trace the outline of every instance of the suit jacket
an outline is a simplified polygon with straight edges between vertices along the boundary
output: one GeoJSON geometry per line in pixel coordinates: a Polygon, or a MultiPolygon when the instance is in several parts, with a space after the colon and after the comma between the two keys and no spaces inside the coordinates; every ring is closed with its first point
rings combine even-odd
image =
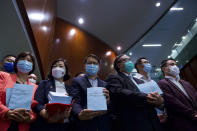
{"type": "MultiPolygon", "coordinates": [[[[1,131],[7,131],[8,127],[9,128],[12,121],[7,119],[5,116],[6,114],[9,110],[7,106],[6,105],[6,88],[13,88],[14,84],[15,84],[17,79],[17,75],[15,74],[11,74],[4,72],[0,72],[0,125],[1,131]]],[[[30,126],[30,124],[26,123],[21,123],[19,124],[18,125],[19,131],[28,131],[30,126]]],[[[28,81],[27,85],[32,85],[34,86],[33,93],[32,102],[32,106],[36,103],[34,99],[34,94],[37,88],[37,85],[34,84],[29,81],[28,81]]],[[[31,109],[31,116],[34,121],[36,119],[36,115],[31,109]]]]}
{"type": "MultiPolygon", "coordinates": [[[[82,109],[87,109],[87,88],[90,88],[91,86],[90,81],[89,83],[88,76],[86,75],[81,77],[76,77],[72,80],[71,84],[72,90],[72,96],[73,96],[75,101],[73,105],[72,112],[74,116],[75,120],[75,130],[78,131],[97,131],[98,128],[101,131],[109,131],[110,129],[110,120],[109,115],[108,113],[104,115],[95,117],[91,120],[80,120],[78,119],[78,115],[82,109]]],[[[97,77],[98,82],[98,86],[100,87],[104,87],[106,86],[106,82],[103,81],[98,78],[97,77]]]]}
{"type": "Polygon", "coordinates": [[[172,82],[168,79],[166,78],[164,79],[159,81],[158,84],[163,91],[164,95],[165,105],[167,109],[169,123],[172,128],[172,130],[184,131],[188,130],[189,131],[197,131],[197,119],[193,117],[196,113],[197,115],[197,93],[195,89],[187,82],[183,80],[181,80],[179,81],[181,85],[182,85],[189,96],[189,98],[172,82]]]}
{"type": "MultiPolygon", "coordinates": [[[[49,103],[48,102],[48,97],[49,91],[55,92],[56,91],[55,80],[53,79],[48,79],[50,80],[45,80],[41,81],[35,93],[35,100],[38,101],[38,105],[33,108],[33,109],[36,113],[38,117],[36,121],[32,124],[31,129],[32,131],[36,130],[34,131],[52,130],[63,130],[67,129],[68,131],[68,123],[64,124],[59,123],[51,124],[45,122],[46,120],[39,115],[40,111],[45,108],[45,104],[49,103]]],[[[69,86],[65,85],[66,90],[69,95],[71,94],[69,86]]]]}
{"type": "MultiPolygon", "coordinates": [[[[116,128],[112,130],[115,131],[160,131],[161,129],[159,121],[155,110],[154,107],[148,104],[146,98],[147,94],[141,93],[137,87],[131,80],[129,77],[124,74],[120,72],[116,75],[110,75],[106,81],[108,82],[107,87],[106,85],[107,88],[110,92],[110,97],[112,104],[112,111],[114,115],[115,116],[113,125],[112,126],[116,128]]],[[[145,83],[137,78],[133,78],[137,84],[138,84],[145,83]]]]}

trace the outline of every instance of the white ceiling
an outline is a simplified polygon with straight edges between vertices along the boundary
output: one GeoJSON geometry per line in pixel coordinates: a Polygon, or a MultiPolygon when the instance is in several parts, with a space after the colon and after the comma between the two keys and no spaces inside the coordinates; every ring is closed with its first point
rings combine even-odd
{"type": "MultiPolygon", "coordinates": [[[[132,57],[134,61],[138,58],[146,56],[145,57],[149,58],[152,63],[157,67],[159,67],[162,60],[167,58],[171,53],[174,45],[177,41],[178,44],[182,39],[182,35],[183,36],[188,32],[195,22],[195,20],[197,17],[197,0],[180,0],[173,6],[176,7],[182,7],[185,9],[182,11],[169,11],[159,22],[155,27],[142,38],[140,42],[139,42],[126,53],[132,52],[133,53],[132,57]],[[147,44],[148,43],[158,43],[162,44],[162,47],[142,47],[143,44],[147,44]]],[[[197,53],[197,48],[196,51],[197,53]]]]}
{"type": "Polygon", "coordinates": [[[158,19],[170,6],[174,0],[159,0],[160,3],[161,1],[161,5],[158,9],[155,5],[158,0],[57,0],[57,16],[75,25],[76,25],[103,41],[116,51],[116,46],[121,45],[123,50],[121,51],[123,52],[126,50],[150,28],[158,19]],[[83,17],[86,22],[82,25],[78,24],[78,17],[83,17]]]}
{"type": "Polygon", "coordinates": [[[114,49],[117,53],[129,53],[130,51],[133,53],[132,57],[134,62],[138,58],[143,56],[148,58],[156,67],[159,67],[161,60],[167,58],[171,53],[172,48],[175,42],[179,42],[181,38],[187,31],[190,27],[192,23],[197,16],[197,0],[177,0],[176,4],[172,7],[182,7],[185,9],[182,11],[169,11],[148,33],[137,43],[132,48],[132,44],[133,44],[155,23],[170,6],[173,2],[173,0],[107,0],[57,0],[57,16],[79,27],[100,39],[114,49]],[[158,43],[162,44],[162,47],[146,48],[142,47],[142,45],[147,43],[158,43]],[[78,17],[83,17],[85,21],[85,25],[78,25],[78,17]],[[119,45],[123,46],[123,51],[119,52],[115,49],[119,45]],[[161,6],[158,8],[154,6],[157,1],[161,2],[161,6]]]}

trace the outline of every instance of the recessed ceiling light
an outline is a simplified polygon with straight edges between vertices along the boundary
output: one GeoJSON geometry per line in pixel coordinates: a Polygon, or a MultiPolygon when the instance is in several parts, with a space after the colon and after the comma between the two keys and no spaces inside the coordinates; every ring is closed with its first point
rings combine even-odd
{"type": "Polygon", "coordinates": [[[29,15],[29,19],[36,21],[40,21],[46,19],[48,19],[48,15],[43,13],[37,12],[33,12],[29,13],[28,17],[29,15]]]}
{"type": "Polygon", "coordinates": [[[130,57],[132,54],[132,52],[129,52],[130,57]]]}
{"type": "Polygon", "coordinates": [[[176,63],[180,62],[178,61],[177,59],[176,63]]]}
{"type": "Polygon", "coordinates": [[[174,7],[173,7],[169,9],[172,11],[181,11],[185,9],[181,7],[178,8],[174,7]]]}
{"type": "Polygon", "coordinates": [[[47,28],[48,29],[46,26],[42,26],[41,29],[46,32],[47,32],[47,28]]]}
{"type": "Polygon", "coordinates": [[[121,46],[117,46],[117,50],[120,51],[122,49],[121,46]]]}
{"type": "Polygon", "coordinates": [[[76,32],[76,30],[75,29],[71,29],[69,34],[71,35],[69,36],[73,36],[76,32]]]}
{"type": "Polygon", "coordinates": [[[161,5],[160,1],[159,3],[158,1],[155,5],[156,7],[160,7],[161,5]]]}
{"type": "Polygon", "coordinates": [[[107,51],[109,52],[106,52],[106,56],[110,56],[111,55],[111,51],[107,51]]]}
{"type": "Polygon", "coordinates": [[[184,35],[182,38],[183,40],[187,38],[185,37],[184,35]]]}
{"type": "Polygon", "coordinates": [[[146,47],[159,47],[163,45],[159,44],[144,44],[141,46],[146,47]]]}
{"type": "Polygon", "coordinates": [[[58,37],[56,40],[56,43],[59,43],[60,41],[60,39],[58,37]]]}
{"type": "Polygon", "coordinates": [[[83,24],[84,23],[84,19],[83,18],[79,18],[78,21],[79,24],[83,24]]]}
{"type": "Polygon", "coordinates": [[[171,58],[171,56],[168,56],[168,58],[171,58]]]}

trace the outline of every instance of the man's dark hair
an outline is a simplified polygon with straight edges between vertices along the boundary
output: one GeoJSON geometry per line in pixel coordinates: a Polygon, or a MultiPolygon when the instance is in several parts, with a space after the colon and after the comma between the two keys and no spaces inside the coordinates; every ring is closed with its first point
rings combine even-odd
{"type": "Polygon", "coordinates": [[[167,62],[167,61],[171,60],[175,61],[175,59],[171,58],[167,58],[169,59],[166,59],[162,61],[160,66],[161,68],[166,66],[167,62]]]}
{"type": "Polygon", "coordinates": [[[11,54],[7,54],[9,55],[4,56],[2,60],[1,59],[2,63],[7,57],[12,57],[16,58],[16,56],[11,54]]]}
{"type": "Polygon", "coordinates": [[[138,73],[139,73],[139,68],[138,70],[137,65],[140,65],[142,61],[140,60],[144,59],[148,60],[148,59],[144,57],[141,57],[137,59],[135,63],[135,67],[138,73]]]}
{"type": "Polygon", "coordinates": [[[88,63],[87,62],[87,60],[90,56],[91,57],[97,60],[97,61],[100,65],[100,58],[94,54],[89,54],[91,55],[86,56],[84,60],[84,64],[88,63]]]}
{"type": "Polygon", "coordinates": [[[118,72],[120,72],[120,68],[118,67],[118,63],[120,63],[120,58],[124,55],[126,54],[121,54],[117,56],[114,61],[114,69],[118,72]]]}
{"type": "Polygon", "coordinates": [[[59,58],[54,61],[53,62],[51,65],[50,70],[48,77],[50,79],[54,79],[54,77],[52,75],[52,69],[55,64],[60,61],[62,61],[64,64],[66,70],[65,74],[63,78],[64,81],[68,80],[70,77],[69,73],[68,72],[68,66],[66,60],[62,58],[59,58]]]}
{"type": "Polygon", "coordinates": [[[164,76],[164,72],[162,70],[163,67],[166,67],[167,61],[171,60],[175,61],[176,60],[172,58],[168,58],[168,59],[163,60],[161,63],[160,67],[163,74],[164,76]]]}
{"type": "Polygon", "coordinates": [[[32,69],[29,73],[30,74],[34,72],[35,66],[35,59],[33,55],[29,52],[23,52],[19,54],[16,59],[14,63],[14,69],[16,73],[18,72],[17,65],[18,61],[21,59],[27,57],[25,56],[30,56],[31,60],[32,60],[32,64],[33,68],[32,69]]]}

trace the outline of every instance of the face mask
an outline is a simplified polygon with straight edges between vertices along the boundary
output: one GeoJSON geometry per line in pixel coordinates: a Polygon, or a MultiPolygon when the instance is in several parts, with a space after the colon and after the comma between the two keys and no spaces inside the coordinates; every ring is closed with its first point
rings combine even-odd
{"type": "Polygon", "coordinates": [[[175,76],[179,75],[180,71],[178,67],[175,65],[173,66],[171,66],[169,67],[170,71],[169,73],[174,76],[175,76]]]}
{"type": "Polygon", "coordinates": [[[12,62],[6,62],[4,65],[4,70],[9,73],[14,72],[14,63],[12,62]]]}
{"type": "Polygon", "coordinates": [[[36,84],[36,80],[32,78],[30,78],[29,81],[35,84],[36,84]]]}
{"type": "Polygon", "coordinates": [[[65,70],[62,68],[58,67],[54,67],[52,70],[52,75],[53,77],[58,79],[63,77],[65,74],[65,70]]]}
{"type": "Polygon", "coordinates": [[[150,64],[144,64],[144,70],[147,74],[148,73],[152,70],[152,65],[150,64]]]}
{"type": "Polygon", "coordinates": [[[20,72],[25,73],[30,73],[28,72],[32,71],[33,65],[32,63],[26,60],[19,60],[17,64],[17,68],[20,72]]]}
{"type": "Polygon", "coordinates": [[[98,65],[92,64],[86,64],[86,68],[85,66],[86,70],[86,73],[87,71],[88,75],[93,76],[97,74],[98,70],[98,65]]]}
{"type": "Polygon", "coordinates": [[[125,68],[126,72],[130,72],[128,73],[132,72],[133,68],[134,70],[134,65],[132,61],[128,61],[126,62],[125,63],[125,68]]]}

